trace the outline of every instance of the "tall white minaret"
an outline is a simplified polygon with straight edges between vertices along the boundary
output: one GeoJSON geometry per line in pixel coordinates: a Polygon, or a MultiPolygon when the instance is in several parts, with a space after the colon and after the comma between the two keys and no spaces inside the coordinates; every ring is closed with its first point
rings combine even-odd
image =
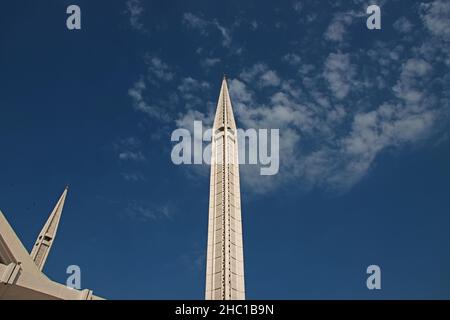
{"type": "Polygon", "coordinates": [[[231,102],[229,95],[226,78],[223,79],[215,116],[212,134],[210,190],[207,257],[206,276],[206,287],[205,300],[245,300],[243,249],[239,177],[238,148],[237,132],[231,102]]]}
{"type": "Polygon", "coordinates": [[[69,187],[66,187],[60,198],[57,203],[44,226],[39,235],[37,239],[30,255],[39,269],[42,271],[49,253],[54,241],[58,227],[61,216],[67,193],[69,187]]]}

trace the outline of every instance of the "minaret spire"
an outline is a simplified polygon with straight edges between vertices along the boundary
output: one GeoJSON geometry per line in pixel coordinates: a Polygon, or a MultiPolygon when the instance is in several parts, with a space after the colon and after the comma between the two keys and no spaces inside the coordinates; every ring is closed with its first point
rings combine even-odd
{"type": "Polygon", "coordinates": [[[237,131],[225,75],[221,87],[212,131],[210,193],[209,206],[208,241],[207,254],[206,287],[205,298],[209,300],[241,300],[245,298],[243,250],[241,213],[240,196],[237,131]]]}
{"type": "Polygon", "coordinates": [[[64,205],[68,190],[68,186],[67,185],[53,210],[44,226],[39,235],[37,239],[30,255],[39,269],[42,270],[44,266],[49,253],[54,241],[58,227],[64,205]]]}

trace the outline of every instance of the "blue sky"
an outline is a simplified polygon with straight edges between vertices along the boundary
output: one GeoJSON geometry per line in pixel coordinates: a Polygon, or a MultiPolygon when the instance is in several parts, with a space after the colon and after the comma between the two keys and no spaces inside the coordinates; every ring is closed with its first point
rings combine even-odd
{"type": "Polygon", "coordinates": [[[175,128],[190,127],[194,119],[211,123],[223,73],[227,74],[237,125],[243,128],[280,128],[280,172],[274,176],[259,176],[252,166],[241,167],[246,287],[248,299],[450,298],[450,141],[449,137],[450,85],[450,3],[446,1],[295,1],[276,4],[272,1],[227,1],[227,5],[206,1],[185,2],[127,1],[18,1],[2,4],[0,26],[0,208],[29,249],[66,184],[70,187],[58,235],[44,270],[50,278],[65,283],[67,265],[81,266],[83,287],[109,299],[203,299],[204,290],[208,195],[208,168],[203,166],[175,166],[170,159],[170,134],[175,128]],[[370,292],[366,287],[366,268],[373,263],[382,267],[382,290],[370,292]],[[82,30],[69,32],[65,25],[67,5],[79,4],[82,14],[82,30]],[[365,9],[370,4],[379,4],[382,16],[382,30],[367,30],[365,9]]]}

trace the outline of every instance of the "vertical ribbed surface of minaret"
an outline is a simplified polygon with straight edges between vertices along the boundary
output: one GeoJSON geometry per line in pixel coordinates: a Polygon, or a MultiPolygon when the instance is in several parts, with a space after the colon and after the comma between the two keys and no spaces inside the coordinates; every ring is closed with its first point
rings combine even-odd
{"type": "Polygon", "coordinates": [[[60,198],[57,203],[44,226],[39,235],[37,239],[30,255],[39,269],[42,271],[49,253],[54,241],[58,227],[64,205],[67,194],[68,188],[66,187],[60,198]]]}
{"type": "Polygon", "coordinates": [[[210,189],[208,235],[206,278],[206,286],[205,299],[210,300],[245,300],[243,249],[239,174],[237,130],[225,76],[222,83],[212,131],[210,189]]]}

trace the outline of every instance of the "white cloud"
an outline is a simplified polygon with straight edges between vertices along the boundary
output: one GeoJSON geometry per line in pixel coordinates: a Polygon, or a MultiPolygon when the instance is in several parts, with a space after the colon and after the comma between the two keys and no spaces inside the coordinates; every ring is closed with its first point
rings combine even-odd
{"type": "Polygon", "coordinates": [[[187,77],[183,79],[182,78],[182,83],[178,86],[178,90],[186,94],[193,91],[209,89],[210,85],[205,81],[199,81],[191,77],[187,77]]]}
{"type": "Polygon", "coordinates": [[[332,92],[337,99],[342,99],[346,97],[349,93],[356,80],[355,79],[355,66],[350,63],[350,54],[334,53],[330,53],[325,62],[324,76],[328,83],[332,92]]]}
{"type": "Polygon", "coordinates": [[[237,79],[233,79],[228,81],[229,89],[232,94],[236,99],[236,101],[245,103],[251,101],[252,99],[252,93],[248,91],[245,84],[237,79]]]}
{"type": "Polygon", "coordinates": [[[219,58],[204,58],[206,59],[202,59],[201,64],[205,67],[211,67],[221,62],[221,59],[219,58]]]}
{"type": "MultiPolygon", "coordinates": [[[[399,149],[407,145],[426,140],[434,131],[442,113],[448,112],[449,106],[438,108],[432,103],[437,101],[426,85],[433,70],[432,66],[420,57],[404,59],[398,74],[398,80],[392,88],[386,87],[381,88],[392,92],[384,94],[387,98],[385,103],[365,111],[354,101],[347,99],[351,91],[361,94],[361,88],[366,85],[356,78],[356,65],[352,65],[350,53],[330,53],[324,63],[322,76],[326,79],[333,94],[340,103],[334,105],[321,89],[322,75],[307,76],[302,79],[307,85],[307,93],[298,87],[298,82],[279,79],[281,83],[277,91],[264,99],[265,103],[258,102],[256,97],[261,97],[262,92],[254,92],[263,89],[255,80],[261,74],[270,69],[265,63],[259,63],[241,73],[241,77],[246,83],[236,79],[229,81],[230,91],[237,120],[246,128],[280,128],[280,173],[272,177],[263,177],[258,175],[258,168],[246,165],[241,167],[243,185],[256,192],[267,192],[282,185],[301,181],[301,186],[305,188],[319,187],[341,192],[348,190],[361,180],[372,167],[377,156],[386,149],[399,149]],[[415,89],[422,99],[411,97],[415,89]]],[[[386,55],[398,64],[402,50],[397,46],[395,50],[383,50],[382,56],[386,55]]]]}
{"type": "Polygon", "coordinates": [[[119,152],[119,159],[122,160],[126,160],[141,161],[145,160],[145,158],[143,154],[140,151],[136,152],[129,151],[119,152]]]}
{"type": "Polygon", "coordinates": [[[347,27],[352,23],[353,19],[353,15],[348,13],[339,13],[335,14],[324,35],[325,39],[330,41],[339,42],[344,41],[344,36],[346,32],[347,27]]]}
{"type": "Polygon", "coordinates": [[[291,170],[294,166],[297,158],[298,146],[301,137],[300,128],[306,131],[312,127],[314,122],[307,107],[300,105],[297,101],[293,100],[292,96],[286,92],[277,92],[272,96],[268,105],[264,105],[258,104],[255,100],[255,94],[249,89],[245,83],[237,79],[233,79],[229,81],[229,87],[237,120],[245,129],[252,128],[280,129],[280,150],[284,172],[272,177],[259,176],[259,166],[247,165],[241,165],[241,177],[243,185],[247,186],[253,191],[259,193],[267,192],[294,176],[286,174],[286,170],[291,170]]]}
{"type": "Polygon", "coordinates": [[[142,78],[137,81],[134,84],[128,91],[128,94],[132,99],[134,109],[144,113],[153,118],[165,121],[171,120],[169,114],[163,109],[155,105],[148,104],[144,96],[147,88],[146,84],[142,78]]]}
{"type": "MultiPolygon", "coordinates": [[[[343,12],[339,12],[333,15],[333,17],[324,35],[325,40],[338,43],[343,43],[346,38],[346,36],[348,29],[356,19],[366,17],[365,10],[369,4],[368,3],[361,5],[361,10],[355,11],[352,10],[343,12]]],[[[380,2],[378,5],[383,5],[380,2]]],[[[381,2],[385,1],[378,1],[381,2]]]]}
{"type": "Polygon", "coordinates": [[[158,57],[156,56],[146,55],[145,60],[146,63],[148,68],[149,74],[155,76],[157,79],[165,81],[169,81],[173,79],[174,78],[174,74],[169,65],[164,62],[158,57]]]}
{"type": "Polygon", "coordinates": [[[446,0],[439,0],[429,3],[421,3],[421,9],[422,13],[421,16],[425,26],[432,34],[446,41],[450,41],[450,2],[446,0]]]}
{"type": "Polygon", "coordinates": [[[296,12],[300,13],[302,11],[303,7],[303,3],[300,1],[295,1],[293,4],[293,8],[296,12]]]}
{"type": "Polygon", "coordinates": [[[260,87],[279,86],[281,81],[276,71],[269,69],[265,64],[257,63],[248,69],[246,69],[240,74],[240,78],[247,82],[253,82],[257,83],[260,87]]]}
{"type": "Polygon", "coordinates": [[[199,111],[190,109],[186,111],[186,113],[180,115],[180,116],[175,122],[178,128],[183,128],[188,130],[192,132],[193,131],[193,127],[194,121],[202,121],[204,125],[212,125],[214,115],[212,112],[207,114],[203,113],[199,111]]]}
{"type": "Polygon", "coordinates": [[[403,65],[399,81],[397,83],[392,90],[395,92],[396,96],[402,99],[407,103],[416,104],[420,102],[423,97],[423,89],[422,87],[423,79],[432,69],[431,65],[424,60],[420,59],[413,58],[407,60],[403,65]]]}
{"type": "Polygon", "coordinates": [[[403,17],[400,17],[393,25],[394,29],[401,33],[408,33],[412,31],[414,27],[414,26],[407,18],[403,17]]]}
{"type": "Polygon", "coordinates": [[[224,27],[216,21],[214,21],[214,25],[215,25],[222,35],[223,39],[222,41],[222,45],[225,47],[229,47],[231,45],[232,39],[230,32],[227,28],[224,27]]]}
{"type": "Polygon", "coordinates": [[[189,12],[183,14],[183,23],[187,25],[189,27],[199,29],[202,31],[206,31],[207,30],[203,30],[211,23],[189,12]]]}
{"type": "Polygon", "coordinates": [[[244,81],[249,82],[254,80],[256,76],[264,72],[268,69],[266,65],[262,63],[255,63],[251,68],[245,69],[245,70],[241,72],[240,76],[244,81]]]}
{"type": "Polygon", "coordinates": [[[126,137],[128,138],[120,139],[119,141],[116,145],[116,146],[120,146],[128,148],[136,148],[140,146],[140,142],[137,138],[133,137],[126,137]]]}
{"type": "Polygon", "coordinates": [[[206,35],[210,33],[211,28],[217,30],[221,34],[222,38],[222,45],[229,48],[232,42],[232,38],[230,30],[219,23],[217,19],[211,20],[207,20],[201,17],[189,12],[183,14],[183,21],[182,19],[183,24],[192,29],[199,30],[202,35],[206,35]]]}
{"type": "Polygon", "coordinates": [[[275,70],[268,70],[260,76],[261,85],[264,86],[276,86],[280,85],[281,80],[275,70]]]}
{"type": "Polygon", "coordinates": [[[283,60],[290,64],[295,66],[300,65],[301,61],[301,60],[300,56],[294,53],[290,53],[283,56],[283,60]]]}
{"type": "MultiPolygon", "coordinates": [[[[400,150],[407,146],[425,141],[440,128],[441,121],[448,121],[450,113],[450,90],[446,89],[450,79],[445,64],[450,58],[445,42],[446,34],[442,29],[447,22],[441,17],[446,15],[443,1],[436,1],[422,7],[421,15],[424,25],[431,35],[411,48],[411,43],[401,38],[395,41],[375,42],[369,50],[345,52],[345,32],[357,15],[353,13],[336,16],[332,23],[342,24],[343,29],[329,30],[328,40],[339,42],[339,50],[308,64],[300,59],[300,54],[289,53],[282,59],[297,67],[299,76],[295,79],[285,77],[283,72],[264,62],[260,62],[243,69],[238,78],[228,80],[236,120],[242,128],[280,128],[280,173],[274,176],[259,176],[259,166],[241,165],[241,177],[243,186],[254,192],[268,192],[278,187],[291,183],[304,188],[316,187],[338,191],[348,190],[366,176],[373,166],[378,156],[386,150],[400,150]]],[[[173,123],[179,127],[191,129],[194,120],[201,120],[210,124],[214,115],[216,101],[205,101],[206,90],[214,90],[215,86],[211,86],[204,81],[190,77],[177,77],[172,77],[176,94],[188,108],[168,110],[167,123],[173,123]]],[[[148,103],[151,89],[146,81],[148,75],[158,80],[158,75],[149,69],[148,73],[129,90],[137,109],[159,111],[148,103]]],[[[193,15],[185,15],[186,25],[208,33],[211,26],[219,31],[213,22],[193,15]]],[[[410,25],[403,19],[399,19],[395,26],[399,32],[408,32],[410,25]]],[[[208,167],[198,166],[193,170],[200,170],[204,176],[208,176],[208,167]]],[[[173,73],[173,69],[167,66],[166,72],[173,73]]]]}
{"type": "Polygon", "coordinates": [[[403,106],[391,105],[382,105],[377,110],[364,113],[359,113],[354,116],[351,132],[340,140],[340,144],[343,149],[338,150],[338,159],[343,162],[339,167],[340,169],[345,168],[340,172],[335,172],[327,178],[337,185],[335,186],[342,189],[347,189],[351,187],[362,178],[369,169],[378,153],[389,147],[399,147],[407,143],[411,143],[426,138],[431,131],[435,119],[435,115],[433,111],[427,111],[417,114],[406,113],[402,114],[399,110],[403,106]]]}
{"type": "Polygon", "coordinates": [[[206,90],[210,88],[209,82],[204,81],[200,81],[195,79],[191,77],[187,77],[182,79],[180,85],[177,87],[184,104],[189,108],[192,108],[200,106],[204,103],[202,96],[204,96],[206,90]]]}
{"type": "Polygon", "coordinates": [[[163,61],[157,56],[146,54],[144,60],[146,67],[146,73],[141,75],[139,79],[133,85],[128,91],[128,94],[132,99],[133,106],[135,110],[145,113],[150,117],[165,122],[170,122],[173,116],[171,110],[178,100],[178,96],[175,93],[166,95],[163,99],[155,97],[158,95],[152,95],[151,90],[157,91],[161,82],[169,82],[175,80],[175,73],[172,67],[163,61]]]}
{"type": "Polygon", "coordinates": [[[122,177],[126,180],[132,182],[144,181],[146,180],[144,176],[142,174],[138,173],[132,173],[124,172],[120,174],[122,175],[122,177]]]}
{"type": "Polygon", "coordinates": [[[147,205],[140,203],[136,201],[131,201],[125,209],[126,214],[131,218],[143,222],[163,220],[170,220],[173,218],[174,210],[173,205],[169,204],[155,205],[147,205]]]}
{"type": "Polygon", "coordinates": [[[142,15],[144,11],[143,5],[142,4],[140,0],[128,0],[126,3],[127,10],[126,11],[129,15],[129,17],[130,25],[135,29],[139,31],[144,31],[144,27],[142,22],[141,21],[142,15]]]}
{"type": "MultiPolygon", "coordinates": [[[[115,152],[117,152],[117,157],[121,162],[121,166],[127,165],[132,162],[142,162],[146,160],[146,158],[141,150],[141,142],[134,137],[127,137],[129,138],[120,139],[112,145],[115,152]]],[[[142,181],[146,179],[142,175],[138,173],[122,172],[121,174],[124,179],[128,181],[142,181]]]]}

